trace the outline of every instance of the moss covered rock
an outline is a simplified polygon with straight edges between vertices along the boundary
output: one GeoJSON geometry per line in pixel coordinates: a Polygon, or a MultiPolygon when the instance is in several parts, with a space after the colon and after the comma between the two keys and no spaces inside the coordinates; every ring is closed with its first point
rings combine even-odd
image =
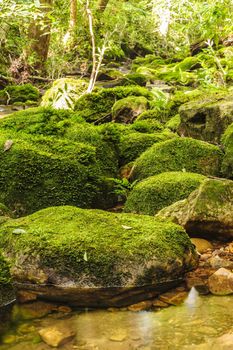
{"type": "Polygon", "coordinates": [[[165,126],[169,129],[174,132],[177,132],[180,126],[181,120],[180,115],[178,114],[176,115],[169,120],[168,121],[165,126]]]}
{"type": "MultiPolygon", "coordinates": [[[[0,321],[4,321],[1,318],[3,316],[3,312],[1,308],[4,307],[10,303],[15,300],[15,296],[14,291],[12,287],[11,282],[10,265],[5,258],[1,249],[0,248],[0,321]]],[[[1,324],[0,326],[0,331],[1,329],[1,324]]]]}
{"type": "Polygon", "coordinates": [[[39,90],[37,88],[30,84],[26,84],[22,85],[8,85],[4,90],[0,91],[0,104],[12,104],[18,102],[35,101],[37,102],[39,100],[40,96],[39,90]]]}
{"type": "Polygon", "coordinates": [[[180,127],[179,128],[179,132],[185,135],[185,136],[192,137],[212,142],[219,143],[222,134],[225,130],[233,121],[233,104],[232,99],[233,95],[231,93],[227,96],[221,94],[218,96],[210,96],[204,99],[198,99],[195,101],[186,103],[180,107],[179,112],[181,119],[180,127]]]}
{"type": "Polygon", "coordinates": [[[176,135],[168,130],[161,131],[163,132],[147,133],[133,132],[129,134],[122,136],[119,145],[119,156],[121,165],[126,164],[134,160],[142,154],[143,152],[154,144],[166,140],[176,137],[176,135]]]}
{"type": "Polygon", "coordinates": [[[219,176],[223,153],[218,147],[207,143],[203,141],[196,140],[189,138],[175,138],[173,139],[158,143],[147,150],[136,160],[132,174],[132,178],[140,180],[144,178],[168,171],[185,171],[199,173],[205,175],[210,175],[219,176]]]}
{"type": "Polygon", "coordinates": [[[190,193],[196,189],[205,178],[205,176],[199,174],[182,172],[168,172],[150,177],[140,182],[134,186],[126,202],[124,210],[127,212],[131,212],[140,214],[144,214],[153,215],[163,208],[171,204],[187,197],[190,193]]]}
{"type": "Polygon", "coordinates": [[[101,122],[103,123],[112,119],[112,108],[115,102],[129,96],[142,96],[150,100],[154,99],[153,98],[153,94],[149,92],[146,88],[134,86],[127,86],[123,87],[119,86],[114,88],[104,89],[100,89],[99,91],[90,93],[83,96],[77,101],[75,105],[75,109],[79,115],[89,122],[101,122]]]}
{"type": "MultiPolygon", "coordinates": [[[[82,207],[92,207],[99,206],[95,199],[101,193],[105,196],[101,191],[105,176],[110,175],[102,168],[102,164],[96,153],[96,148],[88,144],[73,142],[63,139],[58,139],[55,137],[36,136],[32,137],[25,135],[15,135],[13,138],[13,146],[7,151],[1,153],[0,160],[0,202],[4,203],[18,215],[30,213],[42,208],[52,205],[70,204],[82,207]]],[[[1,149],[10,135],[0,135],[0,147],[1,149]]],[[[109,192],[106,196],[109,200],[114,197],[109,192]]],[[[114,176],[114,171],[110,173],[114,176]]]]}
{"type": "Polygon", "coordinates": [[[233,179],[233,122],[226,130],[222,137],[222,145],[223,143],[225,153],[224,156],[222,164],[222,173],[225,177],[233,179]]]}
{"type": "Polygon", "coordinates": [[[147,99],[145,97],[141,96],[135,97],[137,96],[129,96],[125,98],[120,100],[119,100],[113,105],[112,110],[113,119],[115,122],[126,123],[124,124],[132,123],[138,115],[139,115],[143,112],[149,107],[149,103],[147,99]]]}
{"type": "Polygon", "coordinates": [[[67,207],[54,207],[45,209],[26,217],[10,221],[0,226],[0,245],[8,256],[12,264],[11,271],[15,283],[19,282],[19,288],[33,290],[40,296],[50,299],[66,301],[81,306],[97,306],[122,305],[141,300],[151,292],[152,296],[183,278],[185,272],[196,265],[196,255],[193,247],[185,231],[180,227],[172,223],[160,222],[151,217],[128,214],[115,214],[101,211],[85,210],[69,206],[67,207]]]}
{"type": "Polygon", "coordinates": [[[87,90],[88,84],[85,80],[80,79],[66,78],[62,78],[55,81],[50,89],[48,89],[42,98],[41,106],[46,107],[52,107],[56,109],[69,109],[73,111],[76,100],[87,90]]]}
{"type": "Polygon", "coordinates": [[[201,184],[198,189],[191,193],[187,199],[175,203],[168,207],[161,210],[156,216],[158,218],[167,219],[182,225],[190,235],[212,238],[227,239],[232,239],[233,235],[233,218],[232,214],[233,210],[233,181],[222,179],[206,179],[201,184]]]}

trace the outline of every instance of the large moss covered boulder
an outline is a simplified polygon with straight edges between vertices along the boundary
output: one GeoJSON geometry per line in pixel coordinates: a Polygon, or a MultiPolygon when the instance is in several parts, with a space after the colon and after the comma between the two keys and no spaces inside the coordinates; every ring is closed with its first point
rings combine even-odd
{"type": "MultiPolygon", "coordinates": [[[[3,255],[1,250],[0,248],[0,322],[1,320],[2,311],[1,309],[11,303],[15,300],[15,296],[13,288],[11,284],[10,266],[6,259],[3,255]]],[[[1,329],[1,324],[0,326],[0,331],[1,329]]]]}
{"type": "Polygon", "coordinates": [[[192,192],[196,189],[205,178],[205,176],[199,174],[182,172],[168,172],[166,173],[162,173],[148,178],[140,182],[134,186],[126,202],[124,210],[127,212],[131,212],[141,214],[155,215],[158,211],[165,207],[171,204],[187,197],[192,192]]]}
{"type": "Polygon", "coordinates": [[[233,95],[231,94],[227,96],[224,94],[219,94],[219,96],[213,95],[203,99],[199,99],[186,103],[180,107],[179,112],[181,118],[181,122],[179,128],[179,132],[186,136],[195,138],[216,143],[219,143],[221,136],[226,129],[233,121],[233,95]]]}
{"type": "Polygon", "coordinates": [[[153,94],[146,89],[146,88],[134,86],[121,86],[113,88],[103,88],[98,91],[87,94],[78,99],[75,105],[75,111],[88,122],[96,122],[103,123],[112,120],[112,108],[115,102],[129,96],[142,96],[150,100],[154,99],[153,98],[153,94]]]}
{"type": "Polygon", "coordinates": [[[177,202],[168,207],[161,210],[155,217],[171,220],[183,226],[190,235],[208,237],[209,239],[218,237],[220,239],[232,239],[233,235],[233,181],[224,179],[206,179],[201,183],[200,187],[196,190],[185,200],[177,202]]]}
{"type": "Polygon", "coordinates": [[[85,80],[80,79],[68,78],[60,78],[62,79],[55,80],[51,88],[47,90],[42,99],[41,106],[46,107],[52,107],[56,109],[69,109],[73,111],[76,100],[87,90],[88,84],[85,80]]]}
{"type": "Polygon", "coordinates": [[[218,176],[220,169],[223,153],[218,147],[205,142],[188,138],[184,138],[176,138],[155,144],[143,153],[136,161],[132,174],[132,178],[140,180],[163,172],[172,171],[185,171],[199,173],[205,175],[209,175],[218,176]]]}
{"type": "Polygon", "coordinates": [[[68,206],[66,207],[53,207],[45,209],[26,217],[10,221],[0,226],[0,245],[4,250],[11,263],[11,274],[17,288],[23,290],[31,290],[41,297],[53,300],[61,300],[80,306],[92,306],[127,305],[153,296],[179,282],[184,276],[185,272],[196,266],[197,258],[194,248],[186,233],[180,226],[167,222],[160,222],[153,217],[128,214],[115,214],[107,212],[81,209],[68,206]]]}
{"type": "Polygon", "coordinates": [[[224,155],[222,166],[222,173],[225,177],[233,179],[233,122],[227,129],[223,135],[222,138],[222,143],[224,147],[225,154],[224,155]]]}
{"type": "MultiPolygon", "coordinates": [[[[114,201],[112,192],[112,188],[105,187],[105,176],[109,176],[108,169],[106,169],[97,154],[97,149],[89,144],[77,142],[70,142],[67,140],[54,137],[36,136],[32,137],[25,135],[11,135],[13,144],[9,150],[0,153],[0,202],[4,203],[14,212],[18,215],[29,213],[53,205],[71,204],[81,207],[95,207],[99,205],[97,198],[101,195],[102,198],[106,198],[106,206],[112,206],[114,201]]],[[[1,134],[0,139],[0,148],[3,150],[6,143],[9,138],[8,134],[1,134]]],[[[112,177],[114,177],[114,163],[110,162],[113,167],[112,177]]]]}

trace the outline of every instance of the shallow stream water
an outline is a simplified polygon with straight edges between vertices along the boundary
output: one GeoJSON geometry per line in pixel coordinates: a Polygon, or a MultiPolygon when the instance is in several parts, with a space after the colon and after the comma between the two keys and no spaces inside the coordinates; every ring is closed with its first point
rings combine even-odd
{"type": "MultiPolygon", "coordinates": [[[[59,326],[71,329],[76,333],[75,338],[70,342],[58,349],[71,350],[71,349],[90,350],[190,350],[188,349],[220,350],[225,348],[221,341],[216,343],[216,340],[224,334],[233,332],[233,296],[199,296],[194,289],[192,290],[185,302],[179,306],[174,306],[158,311],[131,312],[126,310],[118,310],[72,311],[71,313],[55,312],[40,318],[28,319],[28,315],[23,312],[19,313],[19,308],[14,309],[12,313],[12,319],[15,321],[10,324],[2,337],[2,342],[0,346],[0,350],[45,350],[52,349],[47,345],[41,341],[37,331],[44,327],[59,326]]],[[[226,347],[227,350],[233,349],[233,342],[231,346],[226,347]]]]}

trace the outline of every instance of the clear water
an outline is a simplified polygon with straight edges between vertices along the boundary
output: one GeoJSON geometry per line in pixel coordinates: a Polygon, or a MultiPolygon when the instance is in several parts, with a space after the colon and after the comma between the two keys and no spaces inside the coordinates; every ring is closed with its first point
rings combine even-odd
{"type": "MultiPolygon", "coordinates": [[[[60,325],[67,327],[75,331],[76,335],[73,341],[59,348],[69,350],[73,349],[92,350],[174,350],[204,349],[221,350],[220,346],[212,347],[212,341],[226,333],[233,332],[233,296],[199,296],[193,289],[185,302],[179,306],[174,306],[158,311],[146,311],[140,312],[99,310],[82,312],[78,311],[66,314],[59,312],[50,314],[45,317],[28,320],[20,320],[18,323],[12,324],[3,337],[4,341],[9,343],[0,345],[0,350],[47,350],[52,348],[40,341],[37,333],[39,329],[49,326],[60,325]]],[[[225,348],[228,350],[233,349],[233,341],[232,346],[225,348]]]]}

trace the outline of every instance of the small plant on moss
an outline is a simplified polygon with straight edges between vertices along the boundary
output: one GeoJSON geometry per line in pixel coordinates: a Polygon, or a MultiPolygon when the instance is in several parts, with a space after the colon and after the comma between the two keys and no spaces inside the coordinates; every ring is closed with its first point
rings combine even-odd
{"type": "Polygon", "coordinates": [[[131,183],[127,178],[120,179],[114,178],[110,179],[115,183],[115,187],[113,192],[118,196],[120,202],[121,201],[125,201],[127,198],[130,192],[135,185],[138,181],[136,179],[135,181],[131,183]]]}

